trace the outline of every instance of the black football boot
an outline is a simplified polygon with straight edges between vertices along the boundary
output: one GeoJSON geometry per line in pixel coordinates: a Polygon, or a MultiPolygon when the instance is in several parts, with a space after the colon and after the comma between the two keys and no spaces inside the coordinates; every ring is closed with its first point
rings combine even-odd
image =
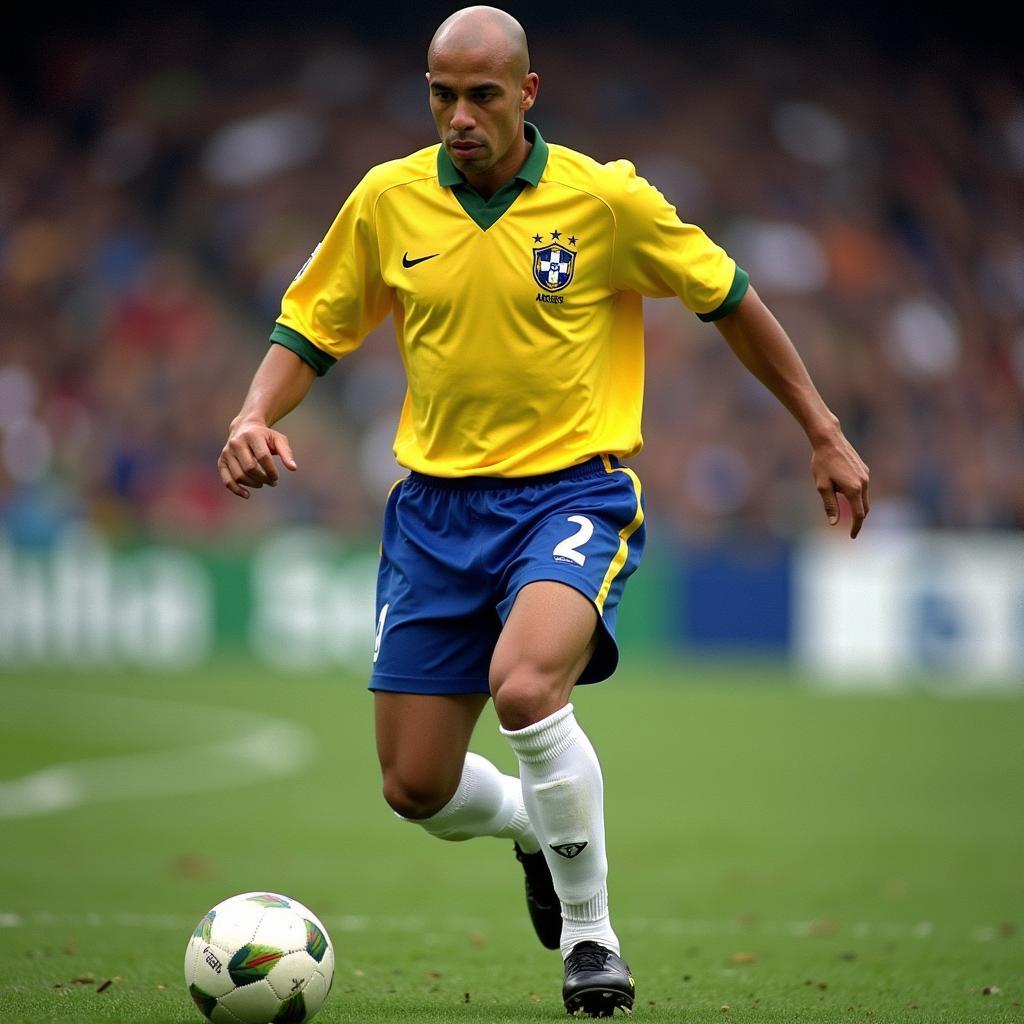
{"type": "Polygon", "coordinates": [[[538,938],[544,947],[550,949],[559,949],[562,923],[560,902],[554,889],[551,875],[542,850],[535,853],[524,853],[516,842],[515,847],[515,856],[522,866],[525,874],[525,894],[530,917],[538,938]]]}
{"type": "Polygon", "coordinates": [[[567,1013],[598,1018],[611,1017],[617,1007],[630,1014],[635,996],[635,983],[627,964],[611,950],[593,941],[582,941],[575,946],[565,960],[565,979],[563,987],[563,999],[567,1013]]]}

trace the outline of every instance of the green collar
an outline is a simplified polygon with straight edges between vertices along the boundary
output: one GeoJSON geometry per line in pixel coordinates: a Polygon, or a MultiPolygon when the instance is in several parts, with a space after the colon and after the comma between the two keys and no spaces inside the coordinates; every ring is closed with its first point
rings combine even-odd
{"type": "MultiPolygon", "coordinates": [[[[548,146],[537,128],[531,122],[526,122],[524,128],[525,139],[532,144],[532,148],[526,160],[513,179],[536,187],[539,183],[548,159],[548,146]]],[[[455,166],[442,143],[438,148],[437,165],[439,183],[444,187],[450,187],[469,184],[455,166]]]]}
{"type": "Polygon", "coordinates": [[[488,199],[481,196],[465,179],[452,162],[443,145],[439,146],[437,161],[439,185],[451,188],[453,194],[463,209],[482,231],[486,231],[500,219],[527,185],[536,187],[539,183],[548,159],[548,148],[536,127],[527,122],[525,126],[525,137],[532,143],[532,148],[526,160],[515,176],[503,185],[488,199]]]}

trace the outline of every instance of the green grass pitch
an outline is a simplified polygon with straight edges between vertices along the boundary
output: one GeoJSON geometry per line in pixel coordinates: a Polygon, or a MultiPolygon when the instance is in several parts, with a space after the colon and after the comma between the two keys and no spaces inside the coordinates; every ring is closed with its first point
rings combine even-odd
{"type": "MultiPolygon", "coordinates": [[[[507,842],[440,843],[394,817],[379,798],[370,699],[360,678],[289,676],[227,663],[192,674],[25,673],[0,676],[0,1003],[5,1021],[200,1021],[181,980],[184,946],[195,923],[212,904],[233,893],[264,888],[293,895],[323,917],[337,950],[337,976],[319,1021],[530,1022],[562,1019],[560,958],[536,944],[523,907],[520,872],[507,842]]],[[[1024,700],[1012,697],[824,696],[795,685],[767,667],[637,663],[634,659],[614,681],[577,694],[577,715],[595,742],[605,768],[613,917],[638,983],[636,1018],[669,1022],[1024,1022],[1024,700]]],[[[488,711],[475,748],[511,771],[512,762],[488,711]]]]}

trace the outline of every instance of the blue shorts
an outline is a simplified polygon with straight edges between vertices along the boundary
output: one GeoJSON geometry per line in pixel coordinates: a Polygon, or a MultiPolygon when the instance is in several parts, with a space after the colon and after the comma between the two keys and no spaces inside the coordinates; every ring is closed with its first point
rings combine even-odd
{"type": "Polygon", "coordinates": [[[489,665],[500,631],[519,590],[528,583],[549,579],[572,586],[595,604],[600,624],[597,650],[578,682],[595,682],[611,676],[619,659],[614,634],[617,607],[626,581],[640,561],[645,539],[643,503],[638,478],[614,459],[602,456],[562,471],[528,478],[434,478],[413,472],[394,487],[386,503],[376,601],[377,627],[371,690],[430,694],[488,693],[489,665]]]}

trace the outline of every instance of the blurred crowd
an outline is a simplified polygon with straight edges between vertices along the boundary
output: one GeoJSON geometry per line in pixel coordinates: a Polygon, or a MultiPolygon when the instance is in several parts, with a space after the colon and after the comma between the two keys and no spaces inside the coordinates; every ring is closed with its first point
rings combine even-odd
{"type": "MultiPolygon", "coordinates": [[[[390,323],[316,384],[308,401],[284,422],[301,468],[280,487],[242,502],[225,491],[214,466],[230,420],[267,345],[282,292],[322,235],[345,196],[370,165],[435,142],[422,75],[424,43],[400,47],[333,25],[213,31],[185,18],[108,32],[101,42],[65,32],[40,51],[31,93],[6,88],[0,98],[0,520],[16,543],[45,545],[68,523],[88,519],[114,539],[241,540],[280,524],[313,522],[374,536],[387,487],[399,474],[389,447],[404,388],[390,323]]],[[[605,159],[627,157],[691,220],[728,248],[793,337],[822,393],[873,470],[871,528],[1024,528],[1024,86],[1011,72],[940,49],[896,60],[854,37],[810,44],[738,34],[659,39],[656,25],[593,25],[566,37],[526,20],[541,96],[531,116],[546,137],[605,159]]],[[[649,509],[662,534],[700,543],[765,534],[788,539],[824,521],[809,473],[809,448],[793,421],[738,364],[717,332],[671,300],[649,301],[644,451],[634,462],[646,485],[649,509]]]]}

